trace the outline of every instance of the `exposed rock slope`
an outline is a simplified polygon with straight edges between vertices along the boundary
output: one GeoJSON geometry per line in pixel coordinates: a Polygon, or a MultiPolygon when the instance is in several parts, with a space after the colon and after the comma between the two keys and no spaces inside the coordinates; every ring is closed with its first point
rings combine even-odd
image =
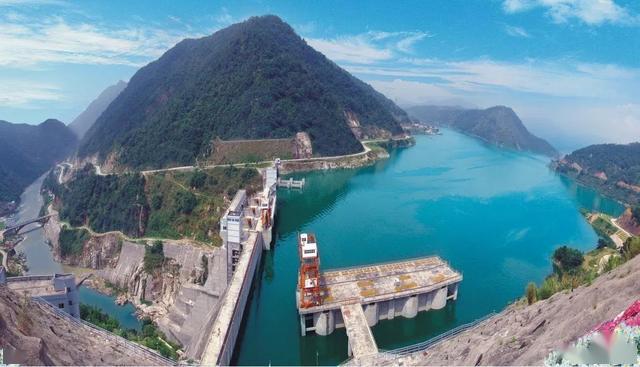
{"type": "Polygon", "coordinates": [[[419,352],[395,362],[401,362],[408,365],[540,365],[551,351],[560,349],[584,335],[604,321],[612,319],[640,297],[640,255],[612,271],[597,278],[591,286],[582,286],[572,292],[568,291],[557,294],[546,300],[537,302],[531,306],[517,305],[511,306],[496,316],[482,323],[475,328],[438,344],[424,352],[419,352]]]}
{"type": "Polygon", "coordinates": [[[157,365],[162,363],[161,359],[151,358],[137,350],[124,347],[113,338],[108,337],[91,329],[72,322],[48,309],[50,306],[37,303],[21,296],[0,285],[0,346],[4,351],[4,363],[13,363],[25,365],[157,365]]]}
{"type": "Polygon", "coordinates": [[[64,264],[93,269],[95,277],[87,281],[99,287],[105,280],[124,292],[120,297],[133,303],[142,313],[156,321],[160,329],[172,340],[180,343],[189,354],[193,346],[208,335],[202,317],[217,305],[219,298],[226,286],[226,254],[221,248],[207,248],[194,246],[185,241],[164,241],[163,252],[168,261],[160,272],[152,274],[145,272],[144,267],[145,245],[128,241],[115,232],[91,236],[84,244],[81,252],[71,256],[61,257],[58,236],[60,224],[54,216],[44,227],[45,233],[51,243],[56,259],[64,264]]]}

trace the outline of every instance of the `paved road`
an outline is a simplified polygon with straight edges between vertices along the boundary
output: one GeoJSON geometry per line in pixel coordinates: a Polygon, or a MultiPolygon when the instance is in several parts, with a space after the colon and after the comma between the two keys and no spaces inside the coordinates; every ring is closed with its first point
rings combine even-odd
{"type": "MultiPolygon", "coordinates": [[[[268,161],[263,161],[248,163],[224,164],[217,164],[201,166],[197,166],[191,165],[149,170],[138,171],[143,174],[148,174],[175,171],[192,171],[198,169],[209,169],[221,167],[253,167],[257,165],[268,164],[273,162],[273,160],[266,160],[268,161]]],[[[385,139],[377,139],[375,140],[369,140],[361,142],[364,150],[361,152],[345,155],[322,157],[307,158],[285,159],[280,160],[283,162],[308,162],[330,160],[334,160],[365,155],[372,150],[365,144],[370,143],[385,142],[385,139]]],[[[96,174],[105,176],[107,174],[103,173],[98,165],[94,165],[96,169],[96,174]]]]}

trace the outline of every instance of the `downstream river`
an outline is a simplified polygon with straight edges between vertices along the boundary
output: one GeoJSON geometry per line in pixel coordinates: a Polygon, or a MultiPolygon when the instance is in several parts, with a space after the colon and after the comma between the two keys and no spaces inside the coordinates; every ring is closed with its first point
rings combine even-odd
{"type": "MultiPolygon", "coordinates": [[[[16,248],[17,252],[25,253],[28,269],[27,274],[34,275],[60,273],[65,272],[64,266],[54,260],[51,249],[46,240],[42,228],[37,224],[33,224],[22,230],[24,239],[16,248]]],[[[130,304],[119,306],[115,304],[115,298],[101,294],[90,288],[80,287],[80,302],[95,306],[117,319],[124,328],[141,329],[141,324],[135,315],[135,307],[130,304]]],[[[11,224],[37,218],[44,201],[40,194],[40,188],[45,176],[42,176],[28,187],[21,196],[21,203],[17,213],[8,220],[11,224]]]]}
{"type": "Polygon", "coordinates": [[[586,251],[595,248],[597,236],[579,212],[579,208],[595,209],[614,215],[620,214],[622,206],[549,171],[546,158],[497,149],[450,130],[444,130],[443,136],[418,136],[416,146],[393,151],[390,159],[367,168],[293,175],[307,178],[304,191],[279,190],[276,244],[271,252],[265,253],[252,292],[233,363],[248,365],[310,365],[337,364],[347,359],[347,338],[343,328],[328,336],[308,335],[302,338],[295,303],[295,291],[298,266],[297,231],[311,231],[317,234],[322,268],[327,269],[438,254],[463,274],[458,300],[439,311],[420,312],[415,319],[398,318],[380,322],[372,329],[379,348],[391,349],[422,341],[457,326],[501,309],[524,293],[528,281],[540,282],[551,271],[550,256],[555,248],[565,244],[586,251]]]}

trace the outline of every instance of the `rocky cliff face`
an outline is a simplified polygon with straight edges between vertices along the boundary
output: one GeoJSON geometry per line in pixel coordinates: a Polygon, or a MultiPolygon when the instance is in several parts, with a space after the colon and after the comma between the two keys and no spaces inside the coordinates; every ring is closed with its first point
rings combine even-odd
{"type": "Polygon", "coordinates": [[[148,356],[135,349],[125,348],[114,339],[98,333],[93,330],[74,323],[50,310],[50,306],[40,304],[11,291],[5,287],[0,286],[0,346],[4,351],[4,363],[28,365],[159,365],[163,361],[148,356]]]}
{"type": "Polygon", "coordinates": [[[215,307],[226,286],[226,253],[218,248],[207,248],[195,246],[187,241],[165,241],[163,247],[164,256],[167,260],[160,270],[150,274],[145,271],[144,266],[145,244],[130,242],[117,233],[110,233],[92,236],[85,244],[81,253],[73,256],[61,257],[58,239],[60,224],[55,217],[45,225],[45,234],[51,242],[56,259],[65,264],[85,268],[94,269],[94,278],[88,283],[104,291],[118,293],[119,300],[132,302],[141,313],[152,318],[166,335],[175,341],[181,343],[186,349],[201,338],[206,337],[202,317],[215,307]]]}

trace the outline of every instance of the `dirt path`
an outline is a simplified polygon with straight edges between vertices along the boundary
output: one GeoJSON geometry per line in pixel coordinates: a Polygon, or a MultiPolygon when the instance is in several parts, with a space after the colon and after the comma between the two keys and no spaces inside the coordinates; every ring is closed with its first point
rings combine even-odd
{"type": "Polygon", "coordinates": [[[143,240],[148,245],[150,245],[150,242],[157,241],[169,242],[181,244],[185,244],[190,245],[196,247],[207,247],[206,245],[194,240],[184,238],[178,239],[164,238],[148,237],[132,238],[120,231],[96,232],[86,225],[75,227],[64,221],[59,221],[60,225],[63,226],[64,225],[72,229],[83,229],[87,231],[92,236],[98,237],[102,237],[107,235],[111,235],[115,234],[121,237],[125,240],[129,242],[138,243],[143,240]]]}

